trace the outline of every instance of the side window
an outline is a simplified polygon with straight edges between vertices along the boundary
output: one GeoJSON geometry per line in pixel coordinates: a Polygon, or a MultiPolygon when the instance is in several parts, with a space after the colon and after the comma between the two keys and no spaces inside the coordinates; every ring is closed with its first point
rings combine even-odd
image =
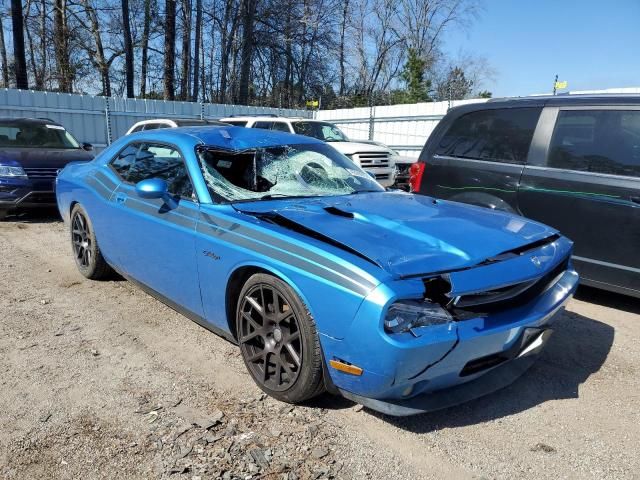
{"type": "Polygon", "coordinates": [[[288,124],[283,122],[273,122],[272,129],[272,130],[285,132],[287,133],[291,133],[291,131],[289,128],[288,124]]]}
{"type": "Polygon", "coordinates": [[[138,126],[133,129],[132,129],[131,133],[134,133],[139,132],[143,130],[144,125],[140,125],[138,126]]]}
{"type": "Polygon", "coordinates": [[[272,127],[274,122],[270,121],[258,121],[254,123],[253,128],[256,128],[270,130],[272,127]]]}
{"type": "Polygon", "coordinates": [[[456,157],[477,159],[516,164],[525,163],[531,142],[541,110],[540,108],[505,108],[501,109],[489,109],[468,113],[456,119],[441,139],[435,153],[441,155],[456,157]]]}
{"type": "Polygon", "coordinates": [[[162,128],[162,125],[157,123],[148,123],[144,125],[144,129],[145,131],[152,130],[160,128],[162,128]]]}
{"type": "Polygon", "coordinates": [[[169,146],[147,143],[130,144],[112,161],[111,165],[126,182],[133,184],[145,179],[154,178],[161,178],[167,182],[169,193],[189,199],[193,197],[193,188],[183,158],[177,150],[169,146]]]}
{"type": "Polygon", "coordinates": [[[580,171],[640,177],[640,110],[566,110],[559,112],[549,150],[547,163],[549,167],[580,171]]]}

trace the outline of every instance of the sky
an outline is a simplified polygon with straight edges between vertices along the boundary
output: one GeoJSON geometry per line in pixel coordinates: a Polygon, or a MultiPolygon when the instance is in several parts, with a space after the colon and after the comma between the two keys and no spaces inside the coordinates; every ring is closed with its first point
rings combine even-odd
{"type": "Polygon", "coordinates": [[[478,19],[466,30],[450,31],[445,40],[445,51],[454,54],[463,51],[485,57],[495,71],[495,80],[486,82],[485,88],[493,93],[494,97],[547,93],[551,91],[555,75],[568,82],[568,90],[582,90],[621,87],[640,87],[640,0],[484,0],[483,9],[478,19]]]}

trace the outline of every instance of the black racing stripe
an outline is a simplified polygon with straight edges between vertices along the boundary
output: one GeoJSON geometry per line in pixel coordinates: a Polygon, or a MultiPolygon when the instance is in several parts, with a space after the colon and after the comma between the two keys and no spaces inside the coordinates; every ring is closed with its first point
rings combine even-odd
{"type": "Polygon", "coordinates": [[[160,200],[157,204],[147,202],[131,197],[127,197],[127,203],[126,201],[127,208],[150,215],[157,216],[158,214],[165,215],[162,219],[168,222],[190,229],[195,229],[196,219],[192,217],[183,216],[182,212],[170,211],[159,213],[165,203],[160,200]]]}
{"type": "Polygon", "coordinates": [[[272,246],[261,243],[254,239],[245,237],[237,230],[229,230],[222,227],[203,223],[198,223],[198,232],[213,236],[221,240],[259,253],[271,258],[301,269],[339,285],[346,289],[357,293],[364,296],[368,294],[375,286],[366,280],[362,283],[353,278],[353,272],[351,272],[351,276],[346,278],[329,267],[323,268],[306,259],[298,257],[288,252],[280,250],[272,246]],[[233,238],[224,238],[228,236],[233,236],[233,238]]]}
{"type": "Polygon", "coordinates": [[[94,174],[96,178],[97,179],[101,182],[108,188],[112,190],[117,186],[117,183],[115,182],[105,174],[100,171],[98,171],[94,174]]]}
{"type": "Polygon", "coordinates": [[[105,187],[102,183],[93,178],[87,178],[86,183],[94,189],[98,195],[106,200],[110,199],[111,191],[105,187]]]}
{"type": "Polygon", "coordinates": [[[369,286],[371,291],[376,285],[376,284],[339,264],[324,257],[297,245],[270,236],[236,223],[223,220],[217,218],[215,219],[208,215],[203,213],[202,216],[211,224],[227,230],[236,232],[240,234],[254,239],[311,261],[335,271],[344,276],[351,278],[357,275],[356,281],[361,284],[369,286]]]}

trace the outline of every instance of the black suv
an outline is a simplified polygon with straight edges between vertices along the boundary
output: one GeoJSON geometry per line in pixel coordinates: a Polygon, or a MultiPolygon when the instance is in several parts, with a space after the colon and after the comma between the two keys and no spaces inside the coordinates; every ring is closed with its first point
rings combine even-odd
{"type": "Polygon", "coordinates": [[[574,259],[583,283],[640,298],[640,96],[601,95],[538,97],[498,100],[462,106],[451,110],[432,133],[411,173],[411,186],[416,193],[513,212],[555,227],[575,242],[574,259]]]}

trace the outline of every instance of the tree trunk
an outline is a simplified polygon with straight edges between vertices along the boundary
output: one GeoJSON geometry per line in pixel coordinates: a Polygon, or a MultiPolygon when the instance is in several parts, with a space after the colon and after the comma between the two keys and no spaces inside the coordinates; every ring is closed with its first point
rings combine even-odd
{"type": "Polygon", "coordinates": [[[129,13],[129,0],[121,0],[123,20],[124,48],[125,52],[125,65],[126,87],[126,96],[129,98],[134,98],[134,64],[133,66],[134,58],[132,40],[129,13]]]}
{"type": "Polygon", "coordinates": [[[4,33],[3,18],[4,17],[0,16],[0,60],[2,63],[2,80],[4,89],[9,87],[9,73],[7,55],[5,43],[4,38],[4,33]]]}
{"type": "Polygon", "coordinates": [[[57,67],[59,89],[61,92],[72,93],[72,75],[69,54],[69,35],[67,23],[66,8],[66,0],[55,0],[54,9],[54,45],[57,67]]]}
{"type": "Polygon", "coordinates": [[[47,65],[48,61],[47,42],[47,32],[46,21],[47,17],[46,12],[47,4],[47,0],[42,0],[40,7],[40,37],[41,59],[41,63],[40,67],[43,89],[46,89],[45,85],[47,78],[47,65]]]}
{"type": "Polygon", "coordinates": [[[34,79],[35,86],[35,90],[43,90],[42,82],[39,70],[36,65],[36,50],[34,49],[33,40],[29,26],[31,13],[31,2],[32,1],[28,0],[26,5],[24,17],[24,30],[29,48],[29,60],[30,66],[34,79]]]}
{"type": "Polygon", "coordinates": [[[191,50],[191,21],[192,11],[191,0],[183,0],[183,19],[182,42],[182,47],[180,93],[180,99],[184,101],[188,100],[190,87],[190,72],[191,50]]]}
{"type": "Polygon", "coordinates": [[[175,78],[175,39],[176,35],[175,26],[176,4],[176,0],[165,0],[165,27],[164,50],[164,100],[174,100],[175,96],[174,80],[175,78]]]}
{"type": "Polygon", "coordinates": [[[254,38],[253,38],[257,0],[242,0],[242,24],[243,28],[242,43],[241,64],[239,85],[238,100],[241,105],[249,105],[249,91],[250,83],[251,65],[253,56],[254,38]]]}
{"type": "Polygon", "coordinates": [[[92,36],[96,47],[95,56],[92,60],[93,62],[98,68],[101,78],[103,89],[102,94],[107,97],[111,96],[111,91],[109,67],[110,66],[106,59],[99,26],[98,18],[95,10],[89,2],[88,0],[82,0],[82,4],[84,8],[89,21],[92,36]]]}
{"type": "Polygon", "coordinates": [[[193,89],[191,99],[194,103],[198,100],[199,92],[199,84],[200,56],[200,52],[202,40],[202,0],[196,0],[196,9],[195,42],[193,76],[193,89]]]}
{"type": "Polygon", "coordinates": [[[28,81],[26,67],[26,63],[24,39],[23,13],[21,0],[11,0],[11,12],[13,37],[14,59],[16,83],[16,88],[27,90],[28,88],[28,81]]]}
{"type": "Polygon", "coordinates": [[[144,21],[141,45],[141,63],[140,86],[140,97],[145,98],[147,93],[146,90],[148,63],[148,50],[150,30],[151,16],[150,8],[151,6],[151,0],[144,0],[144,21]]]}
{"type": "Polygon", "coordinates": [[[340,79],[339,94],[342,97],[345,93],[345,38],[346,26],[348,15],[349,0],[344,0],[343,9],[343,15],[341,25],[339,52],[340,79]]]}

